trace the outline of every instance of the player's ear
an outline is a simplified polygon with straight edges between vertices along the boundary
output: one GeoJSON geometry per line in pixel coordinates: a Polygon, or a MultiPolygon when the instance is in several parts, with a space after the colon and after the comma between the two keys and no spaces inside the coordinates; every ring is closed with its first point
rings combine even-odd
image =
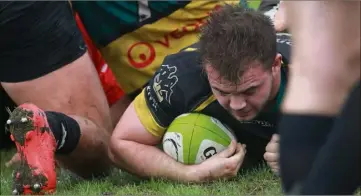
{"type": "Polygon", "coordinates": [[[282,55],[278,53],[277,54],[273,63],[272,68],[272,72],[275,73],[279,72],[280,69],[282,64],[282,55]]]}

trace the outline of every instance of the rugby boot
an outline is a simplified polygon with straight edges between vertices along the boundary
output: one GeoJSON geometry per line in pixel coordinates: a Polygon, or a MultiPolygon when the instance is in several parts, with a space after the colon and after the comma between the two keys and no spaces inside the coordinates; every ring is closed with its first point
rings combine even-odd
{"type": "Polygon", "coordinates": [[[11,134],[11,140],[15,142],[18,154],[20,157],[20,161],[13,173],[13,188],[12,195],[28,194],[37,194],[35,195],[50,194],[55,192],[56,186],[55,156],[56,144],[55,138],[49,126],[45,112],[33,104],[26,103],[21,105],[11,112],[9,110],[10,116],[6,123],[7,127],[11,134]]]}

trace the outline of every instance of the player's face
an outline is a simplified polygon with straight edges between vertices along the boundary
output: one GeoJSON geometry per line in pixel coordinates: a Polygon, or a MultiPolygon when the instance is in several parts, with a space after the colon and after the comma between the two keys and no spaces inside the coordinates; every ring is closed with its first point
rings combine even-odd
{"type": "Polygon", "coordinates": [[[250,120],[256,117],[256,116],[263,108],[267,102],[270,98],[273,84],[273,71],[266,71],[259,65],[255,65],[248,69],[243,75],[237,85],[233,83],[223,79],[220,77],[219,73],[210,66],[206,66],[206,70],[211,87],[214,94],[219,103],[226,109],[238,120],[250,120]]]}

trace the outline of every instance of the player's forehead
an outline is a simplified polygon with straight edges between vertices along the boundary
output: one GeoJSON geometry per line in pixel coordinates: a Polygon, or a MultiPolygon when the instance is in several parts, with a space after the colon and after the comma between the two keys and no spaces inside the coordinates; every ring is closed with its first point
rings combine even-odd
{"type": "Polygon", "coordinates": [[[211,66],[206,66],[205,70],[206,70],[207,75],[210,85],[219,89],[232,90],[240,90],[249,88],[250,86],[254,86],[258,85],[263,82],[264,78],[265,78],[266,72],[261,66],[256,66],[248,68],[240,78],[239,78],[237,83],[229,81],[225,79],[221,76],[217,70],[216,70],[211,66]]]}

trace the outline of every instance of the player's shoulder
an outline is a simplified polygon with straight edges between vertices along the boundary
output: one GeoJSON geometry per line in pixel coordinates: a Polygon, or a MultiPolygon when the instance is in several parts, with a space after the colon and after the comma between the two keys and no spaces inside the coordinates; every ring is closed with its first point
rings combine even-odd
{"type": "Polygon", "coordinates": [[[134,106],[140,120],[147,130],[156,136],[162,136],[166,127],[178,116],[182,114],[191,112],[211,96],[211,90],[206,77],[202,69],[200,62],[200,56],[197,50],[189,47],[175,54],[169,55],[165,58],[162,64],[148,83],[140,95],[138,95],[134,101],[134,106]]]}
{"type": "Polygon", "coordinates": [[[282,56],[283,63],[288,65],[291,59],[290,60],[291,56],[292,38],[291,34],[287,33],[277,33],[276,36],[277,46],[277,50],[282,56]]]}
{"type": "Polygon", "coordinates": [[[180,113],[189,112],[199,103],[211,95],[211,90],[209,86],[207,78],[202,68],[200,56],[196,47],[190,46],[175,54],[169,55],[165,58],[162,64],[149,83],[146,89],[154,92],[156,96],[157,101],[160,104],[166,105],[173,110],[179,111],[180,113]]]}
{"type": "Polygon", "coordinates": [[[168,70],[171,69],[175,76],[179,79],[177,83],[177,87],[183,90],[189,84],[193,83],[197,83],[204,80],[204,75],[201,63],[200,56],[197,45],[194,44],[190,46],[182,49],[179,52],[166,56],[161,66],[157,72],[155,77],[160,74],[161,76],[164,72],[165,76],[167,75],[164,71],[166,67],[168,70]]]}
{"type": "Polygon", "coordinates": [[[191,70],[200,69],[201,69],[200,53],[198,52],[199,46],[198,42],[182,49],[178,52],[173,54],[171,54],[165,57],[163,64],[166,63],[173,63],[179,65],[181,69],[185,71],[186,72],[191,70]]]}

